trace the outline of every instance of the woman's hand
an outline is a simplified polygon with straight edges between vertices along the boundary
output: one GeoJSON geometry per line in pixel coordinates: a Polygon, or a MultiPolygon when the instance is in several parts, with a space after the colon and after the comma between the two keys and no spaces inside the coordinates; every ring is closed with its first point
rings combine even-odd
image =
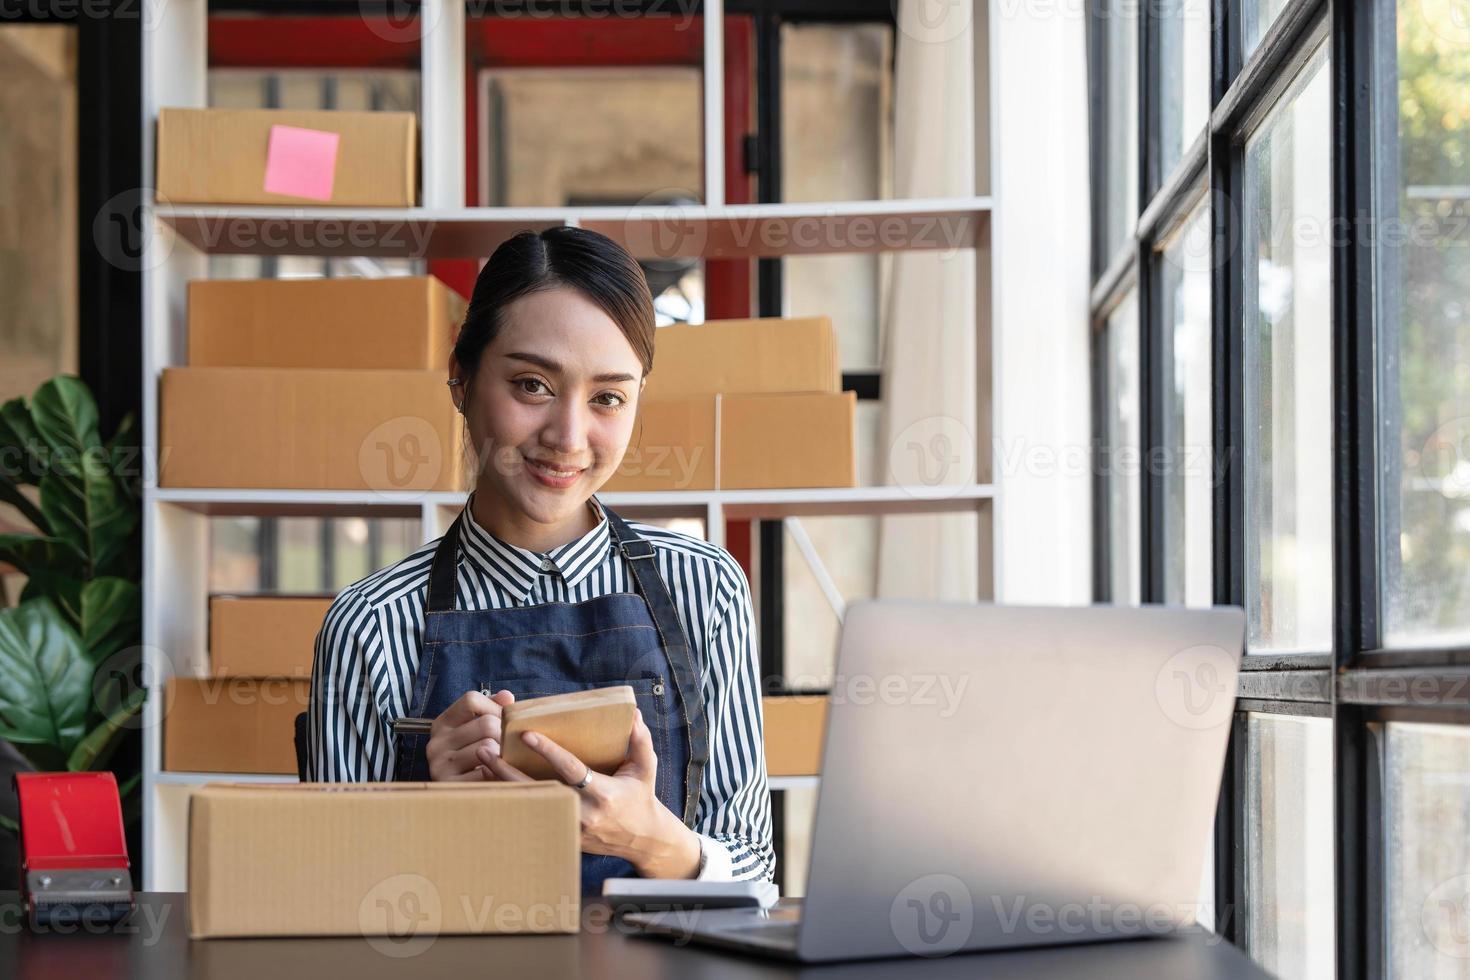
{"type": "Polygon", "coordinates": [[[477,691],[468,691],[433,720],[425,752],[431,781],[478,781],[492,777],[481,762],[479,753],[483,751],[498,757],[502,732],[501,710],[514,701],[514,693],[502,689],[489,698],[477,691]]]}
{"type": "MultiPolygon", "coordinates": [[[[641,876],[652,878],[693,878],[698,872],[700,853],[699,837],[657,798],[655,787],[657,764],[652,735],[639,711],[630,738],[628,756],[612,776],[594,772],[590,781],[581,791],[581,850],[624,858],[634,865],[641,876]]],[[[563,782],[575,786],[590,770],[580,759],[541,733],[523,732],[523,742],[544,757],[563,782]]],[[[498,752],[483,746],[478,750],[478,761],[497,779],[510,781],[531,779],[524,772],[503,760],[498,752]]]]}

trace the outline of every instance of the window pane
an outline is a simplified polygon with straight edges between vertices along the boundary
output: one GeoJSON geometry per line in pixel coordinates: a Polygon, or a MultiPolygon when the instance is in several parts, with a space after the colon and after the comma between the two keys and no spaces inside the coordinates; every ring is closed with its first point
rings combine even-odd
{"type": "Polygon", "coordinates": [[[1241,35],[1243,60],[1249,57],[1273,22],[1285,7],[1287,0],[1242,0],[1242,22],[1241,35]]]}
{"type": "Polygon", "coordinates": [[[1387,957],[1390,976],[1423,980],[1470,976],[1470,728],[1445,725],[1393,723],[1387,725],[1386,768],[1384,804],[1386,845],[1387,957]]]}
{"type": "Polygon", "coordinates": [[[1246,829],[1246,946],[1252,957],[1268,970],[1287,980],[1332,977],[1334,968],[1333,765],[1332,723],[1327,719],[1251,713],[1248,718],[1246,829]]]}
{"type": "Polygon", "coordinates": [[[1244,295],[1246,598],[1249,616],[1248,648],[1253,652],[1327,651],[1332,644],[1332,591],[1330,202],[1329,76],[1325,51],[1319,53],[1265,123],[1247,142],[1244,181],[1244,295]]]}
{"type": "Polygon", "coordinates": [[[1210,210],[1202,203],[1163,251],[1161,269],[1163,339],[1161,362],[1164,373],[1164,444],[1171,451],[1164,471],[1165,603],[1209,607],[1213,601],[1212,542],[1212,496],[1215,478],[1212,453],[1210,268],[1211,254],[1210,210]]]}
{"type": "Polygon", "coordinates": [[[1397,215],[1402,231],[1381,253],[1385,266],[1384,353],[1381,381],[1385,441],[1381,523],[1385,589],[1383,598],[1385,640],[1389,645],[1470,644],[1470,357],[1470,232],[1470,63],[1467,24],[1451,22],[1452,6],[1401,0],[1398,6],[1397,173],[1397,215]]]}
{"type": "Polygon", "coordinates": [[[1131,0],[1100,0],[1096,8],[1103,33],[1104,52],[1105,132],[1103,171],[1105,175],[1105,255],[1100,258],[1104,267],[1111,261],[1134,230],[1138,209],[1138,125],[1137,18],[1139,5],[1131,0]]]}
{"type": "Polygon", "coordinates": [[[1203,130],[1210,109],[1210,32],[1208,0],[1159,0],[1159,91],[1157,95],[1160,112],[1159,181],[1167,177],[1187,149],[1203,130]]]}
{"type": "MultiPolygon", "coordinates": [[[[785,202],[804,202],[887,199],[893,196],[892,29],[882,24],[784,23],[781,28],[781,191],[785,202]]],[[[837,332],[842,370],[871,370],[879,368],[880,292],[887,256],[872,253],[790,256],[783,259],[786,315],[829,315],[837,332]]]]}
{"type": "Polygon", "coordinates": [[[1136,292],[1130,292],[1109,317],[1106,324],[1105,392],[1104,451],[1102,463],[1107,489],[1107,553],[1109,564],[1109,599],[1118,604],[1138,604],[1141,600],[1141,445],[1139,375],[1139,310],[1136,292]]]}

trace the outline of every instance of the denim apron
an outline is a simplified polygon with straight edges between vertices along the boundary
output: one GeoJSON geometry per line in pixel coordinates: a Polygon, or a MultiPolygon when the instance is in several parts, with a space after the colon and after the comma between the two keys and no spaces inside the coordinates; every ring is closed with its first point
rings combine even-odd
{"type": "MultiPolygon", "coordinates": [[[[657,759],[656,797],[692,829],[709,750],[699,671],[663,579],[655,565],[654,548],[604,504],[611,539],[628,566],[637,591],[608,594],[576,603],[555,602],[479,611],[455,610],[455,588],[463,510],[437,546],[430,571],[423,644],[410,701],[410,716],[435,718],[470,689],[489,694],[508,688],[518,700],[614,685],[630,685],[651,735],[657,759]]],[[[637,876],[632,864],[621,858],[583,852],[581,859],[582,894],[600,896],[604,878],[637,876]]],[[[426,734],[399,735],[395,779],[427,782],[426,734]]]]}

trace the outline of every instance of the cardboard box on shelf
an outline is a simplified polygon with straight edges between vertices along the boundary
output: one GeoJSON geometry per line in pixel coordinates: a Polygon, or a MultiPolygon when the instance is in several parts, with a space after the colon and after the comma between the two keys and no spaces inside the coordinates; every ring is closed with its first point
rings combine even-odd
{"type": "Polygon", "coordinates": [[[191,794],[188,823],[188,927],[191,938],[331,935],[388,936],[400,953],[405,942],[425,942],[439,934],[576,933],[580,927],[580,839],[578,794],[564,783],[388,783],[280,785],[206,785],[191,794]]]}
{"type": "Polygon", "coordinates": [[[799,776],[819,774],[822,743],[828,700],[825,696],[799,696],[763,697],[763,727],[768,776],[799,776]]]}
{"type": "Polygon", "coordinates": [[[431,275],[406,277],[275,280],[201,280],[188,283],[188,365],[195,367],[245,367],[446,370],[453,337],[464,313],[464,303],[460,296],[431,275]]]}
{"type": "Polygon", "coordinates": [[[676,399],[640,400],[639,415],[625,459],[603,489],[610,492],[661,490],[770,489],[813,487],[848,487],[856,485],[854,447],[855,395],[851,392],[696,396],[676,399]]]}
{"type": "Polygon", "coordinates": [[[207,204],[410,207],[415,203],[417,145],[415,116],[408,112],[306,110],[163,108],[158,117],[156,195],[162,204],[207,204]]]}
{"type": "Polygon", "coordinates": [[[294,724],[296,715],[307,710],[309,699],[309,678],[206,678],[176,677],[168,680],[164,703],[163,768],[169,771],[273,774],[295,774],[294,724]]]}
{"type": "Polygon", "coordinates": [[[654,365],[642,397],[664,399],[697,396],[791,392],[839,392],[842,386],[836,338],[829,317],[813,317],[716,320],[694,325],[677,325],[657,328],[654,365]]]}
{"type": "Polygon", "coordinates": [[[219,677],[309,677],[312,669],[315,641],[333,597],[238,596],[212,596],[209,601],[209,648],[211,673],[219,677]]]}
{"type": "Polygon", "coordinates": [[[240,368],[190,368],[165,368],[161,381],[160,485],[169,487],[282,488],[390,491],[462,490],[464,466],[459,418],[445,384],[445,371],[240,368]]]}

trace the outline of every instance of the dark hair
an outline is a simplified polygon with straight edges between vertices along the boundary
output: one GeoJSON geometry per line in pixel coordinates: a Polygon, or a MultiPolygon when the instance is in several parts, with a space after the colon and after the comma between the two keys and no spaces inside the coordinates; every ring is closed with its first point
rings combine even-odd
{"type": "Polygon", "coordinates": [[[576,227],[558,226],[538,232],[524,230],[499,245],[479,274],[453,352],[469,381],[475,377],[484,352],[503,327],[502,309],[526,294],[560,286],[572,287],[600,308],[619,326],[641,363],[645,376],[653,369],[655,319],[651,294],[641,267],[626,250],[606,235],[576,227]]]}

